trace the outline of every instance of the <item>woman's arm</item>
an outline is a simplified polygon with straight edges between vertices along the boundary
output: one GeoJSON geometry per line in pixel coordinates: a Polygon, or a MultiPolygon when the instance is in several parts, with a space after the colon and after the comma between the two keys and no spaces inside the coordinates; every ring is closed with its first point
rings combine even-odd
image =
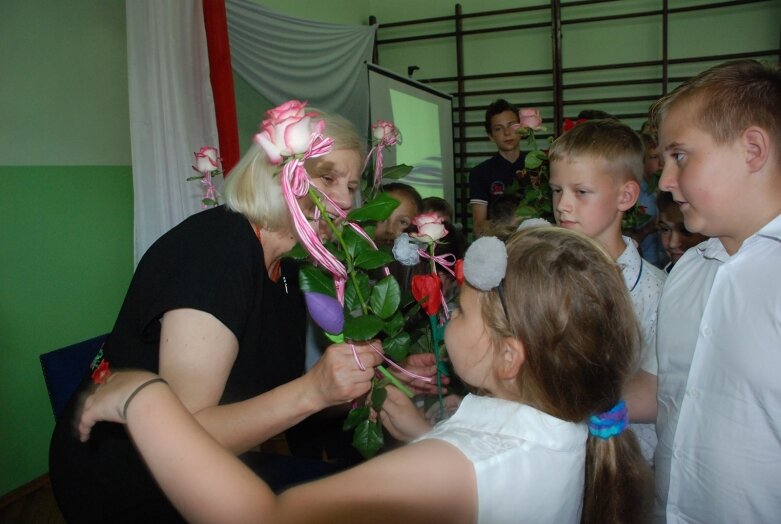
{"type": "Polygon", "coordinates": [[[476,482],[472,465],[457,449],[444,442],[433,440],[420,442],[382,455],[346,472],[290,489],[278,497],[242,463],[218,444],[191,415],[171,390],[161,382],[152,383],[139,390],[127,407],[125,420],[122,407],[136,388],[156,376],[147,372],[118,372],[86,398],[79,425],[82,440],[86,440],[93,424],[100,420],[126,422],[131,436],[158,483],[172,502],[189,522],[265,522],[304,523],[314,522],[433,523],[473,523],[477,514],[476,482]]]}
{"type": "Polygon", "coordinates": [[[306,375],[253,398],[237,403],[219,406],[219,402],[238,351],[238,342],[232,332],[212,315],[198,310],[181,309],[167,312],[162,318],[159,371],[187,409],[220,444],[235,453],[241,453],[278,434],[312,414],[330,406],[350,401],[366,393],[370,388],[373,369],[382,359],[366,346],[355,345],[355,349],[367,370],[360,371],[349,344],[331,345],[317,364],[306,375]]]}

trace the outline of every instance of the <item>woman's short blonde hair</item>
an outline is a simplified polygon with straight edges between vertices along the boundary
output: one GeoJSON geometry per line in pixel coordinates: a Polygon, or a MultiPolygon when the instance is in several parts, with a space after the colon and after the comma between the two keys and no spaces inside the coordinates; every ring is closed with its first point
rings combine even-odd
{"type": "MultiPolygon", "coordinates": [[[[243,215],[255,225],[273,231],[284,231],[290,228],[290,216],[282,194],[279,174],[282,166],[272,164],[261,146],[253,142],[250,148],[227,176],[221,190],[226,207],[243,215]]],[[[334,139],[333,150],[352,150],[357,152],[363,157],[366,153],[365,141],[359,136],[354,127],[348,120],[340,116],[310,109],[310,111],[318,113],[317,119],[325,121],[324,136],[334,139]]]]}

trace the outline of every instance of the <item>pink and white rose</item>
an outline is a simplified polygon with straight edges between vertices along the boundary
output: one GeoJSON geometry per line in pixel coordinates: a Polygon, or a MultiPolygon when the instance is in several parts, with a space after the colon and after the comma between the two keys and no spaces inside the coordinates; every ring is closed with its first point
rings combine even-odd
{"type": "Polygon", "coordinates": [[[280,164],[287,157],[305,153],[309,148],[313,133],[321,133],[325,123],[319,120],[316,125],[312,125],[312,118],[318,114],[305,111],[306,103],[292,100],[266,112],[266,116],[261,125],[262,131],[254,136],[254,141],[263,148],[272,164],[280,164]]]}
{"type": "Polygon", "coordinates": [[[219,169],[219,158],[217,148],[205,146],[200,148],[199,152],[195,153],[196,165],[192,167],[197,171],[203,174],[211,173],[214,171],[219,169]]]}
{"type": "Polygon", "coordinates": [[[417,216],[413,219],[413,223],[417,228],[417,233],[410,233],[412,237],[428,243],[435,242],[446,236],[448,232],[443,223],[443,218],[435,213],[425,213],[417,216]]]}
{"type": "Polygon", "coordinates": [[[542,119],[538,108],[521,108],[519,111],[519,116],[520,126],[534,130],[537,130],[541,127],[542,119]]]}
{"type": "Polygon", "coordinates": [[[393,145],[399,140],[399,132],[392,122],[382,120],[378,120],[375,124],[372,125],[372,137],[378,142],[385,142],[386,144],[393,145]]]}

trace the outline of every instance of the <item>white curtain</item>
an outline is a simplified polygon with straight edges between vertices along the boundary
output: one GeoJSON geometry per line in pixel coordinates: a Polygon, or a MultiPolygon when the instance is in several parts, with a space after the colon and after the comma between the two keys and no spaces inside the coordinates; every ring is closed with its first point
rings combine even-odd
{"type": "Polygon", "coordinates": [[[134,258],[136,265],[144,252],[157,238],[190,215],[201,210],[202,189],[196,181],[187,182],[186,178],[193,175],[194,153],[205,145],[219,147],[210,80],[207,47],[201,0],[126,0],[130,123],[134,196],[135,230],[134,258]]]}
{"type": "MultiPolygon", "coordinates": [[[[193,153],[205,145],[219,147],[209,72],[208,55],[201,0],[126,0],[130,123],[134,194],[135,230],[134,258],[136,263],[155,240],[189,215],[201,210],[202,189],[198,183],[185,181],[192,174],[193,153]]],[[[375,27],[317,23],[283,16],[247,0],[226,0],[233,69],[274,105],[292,98],[308,101],[313,107],[340,114],[352,121],[360,132],[368,129],[368,82],[365,63],[370,60],[375,27]]]]}
{"type": "Polygon", "coordinates": [[[226,0],[226,8],[233,69],[264,97],[275,105],[290,99],[307,100],[312,107],[339,114],[350,120],[361,133],[368,131],[369,107],[368,78],[365,62],[370,62],[376,26],[353,26],[322,23],[293,18],[272,11],[249,0],[226,0]]]}

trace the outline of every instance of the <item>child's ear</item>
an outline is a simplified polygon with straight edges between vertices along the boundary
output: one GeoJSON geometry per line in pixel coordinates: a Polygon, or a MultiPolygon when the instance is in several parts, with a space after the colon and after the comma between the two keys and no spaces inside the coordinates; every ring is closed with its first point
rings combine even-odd
{"type": "Polygon", "coordinates": [[[502,342],[503,346],[499,354],[499,358],[497,364],[497,375],[500,380],[513,380],[518,376],[525,361],[525,349],[521,341],[515,338],[507,337],[502,342]]]}
{"type": "Polygon", "coordinates": [[[746,163],[751,173],[756,172],[761,170],[767,162],[770,152],[770,138],[768,134],[764,129],[757,126],[751,126],[745,130],[741,136],[741,142],[745,149],[746,159],[746,163]]]}
{"type": "Polygon", "coordinates": [[[618,209],[623,212],[632,208],[638,200],[640,192],[640,186],[638,182],[634,180],[629,180],[631,181],[624,182],[620,188],[618,204],[618,209]]]}

